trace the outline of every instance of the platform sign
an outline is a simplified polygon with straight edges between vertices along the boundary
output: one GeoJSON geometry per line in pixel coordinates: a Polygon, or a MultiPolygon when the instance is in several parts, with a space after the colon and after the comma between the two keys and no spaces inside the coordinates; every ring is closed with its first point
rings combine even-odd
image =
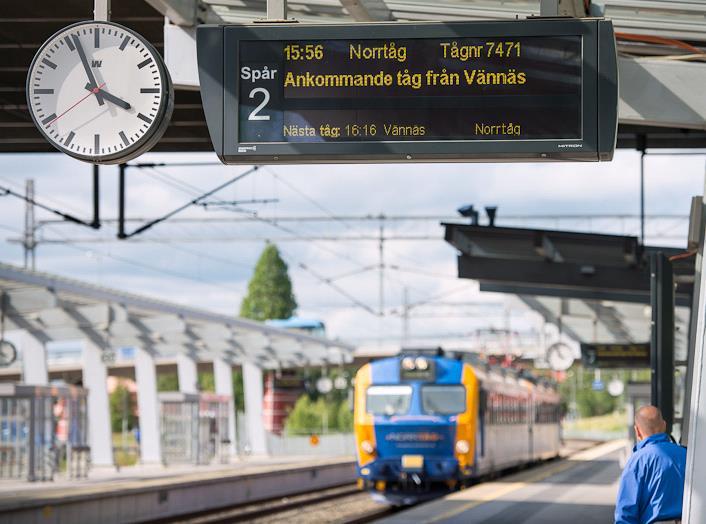
{"type": "Polygon", "coordinates": [[[598,368],[650,368],[650,343],[645,343],[633,344],[581,344],[582,364],[587,367],[598,368]]]}
{"type": "Polygon", "coordinates": [[[523,20],[519,21],[405,24],[302,25],[296,24],[266,25],[198,26],[197,39],[201,94],[211,137],[217,154],[226,163],[371,162],[529,160],[611,160],[615,146],[617,123],[617,66],[614,34],[611,22],[597,19],[523,20]]]}

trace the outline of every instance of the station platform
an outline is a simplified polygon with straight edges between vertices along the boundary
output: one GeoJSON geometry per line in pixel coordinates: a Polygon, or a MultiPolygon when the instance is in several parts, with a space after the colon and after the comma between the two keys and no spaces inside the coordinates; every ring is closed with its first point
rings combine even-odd
{"type": "Polygon", "coordinates": [[[24,523],[60,524],[145,522],[232,505],[291,495],[310,490],[332,487],[355,482],[355,470],[353,457],[314,458],[309,455],[271,458],[251,458],[231,464],[206,466],[184,465],[165,467],[159,465],[130,467],[117,471],[112,468],[94,468],[88,479],[30,483],[14,481],[0,481],[0,521],[4,524],[24,523]]]}
{"type": "Polygon", "coordinates": [[[622,464],[626,455],[627,440],[615,440],[573,454],[569,457],[555,461],[492,481],[485,482],[450,495],[442,499],[418,506],[377,522],[387,524],[417,523],[470,524],[588,524],[603,524],[613,522],[613,513],[622,464]]]}

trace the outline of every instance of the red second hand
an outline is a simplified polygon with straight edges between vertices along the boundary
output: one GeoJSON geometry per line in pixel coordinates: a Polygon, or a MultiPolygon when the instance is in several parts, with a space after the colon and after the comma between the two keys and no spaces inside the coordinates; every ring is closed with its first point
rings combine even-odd
{"type": "Polygon", "coordinates": [[[104,83],[97,87],[90,90],[90,92],[67,109],[58,116],[48,123],[47,126],[51,125],[63,116],[82,102],[93,94],[97,94],[100,90],[102,88],[106,85],[105,81],[104,83]]]}

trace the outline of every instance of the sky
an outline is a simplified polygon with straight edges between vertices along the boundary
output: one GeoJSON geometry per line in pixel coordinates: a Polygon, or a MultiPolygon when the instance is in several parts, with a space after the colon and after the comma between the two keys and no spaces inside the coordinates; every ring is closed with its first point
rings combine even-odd
{"type": "MultiPolygon", "coordinates": [[[[224,313],[237,314],[255,263],[266,241],[276,242],[289,266],[300,316],[324,320],[329,335],[365,347],[399,347],[403,336],[402,304],[411,304],[407,343],[430,345],[490,344],[495,342],[478,331],[489,327],[510,329],[527,336],[542,328],[537,315],[509,296],[479,292],[476,282],[456,278],[456,252],[444,241],[439,219],[384,221],[383,317],[379,316],[379,220],[354,220],[368,216],[457,216],[455,209],[464,204],[499,207],[497,224],[622,234],[638,234],[640,155],[634,151],[617,151],[613,162],[597,163],[346,165],[286,166],[264,167],[213,196],[208,207],[194,206],[130,240],[116,240],[116,224],[107,221],[99,231],[64,223],[42,222],[38,232],[37,270],[224,313]],[[322,217],[318,222],[286,221],[292,217],[322,217]],[[208,219],[198,223],[182,219],[208,219]]],[[[140,162],[213,163],[207,166],[173,166],[128,170],[127,216],[132,219],[149,219],[161,216],[246,170],[248,166],[221,166],[214,154],[172,154],[144,154],[140,162]]],[[[690,198],[703,192],[706,155],[667,154],[645,157],[647,243],[684,247],[690,198]]],[[[23,191],[26,179],[34,179],[37,201],[89,220],[92,208],[91,166],[60,154],[0,154],[0,185],[23,191]]],[[[23,250],[18,242],[24,226],[24,202],[10,196],[0,197],[0,262],[23,265],[23,250]]],[[[103,220],[117,217],[117,167],[104,165],[101,169],[101,212],[103,220]]],[[[56,220],[48,212],[37,210],[37,221],[56,220]]],[[[130,221],[130,231],[143,222],[130,221]]]]}

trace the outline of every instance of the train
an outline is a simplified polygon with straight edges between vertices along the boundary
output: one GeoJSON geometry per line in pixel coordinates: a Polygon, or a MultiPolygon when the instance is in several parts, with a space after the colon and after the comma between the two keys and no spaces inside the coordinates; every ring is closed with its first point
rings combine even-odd
{"type": "Polygon", "coordinates": [[[553,384],[512,369],[491,366],[469,353],[447,353],[440,349],[405,349],[396,356],[367,363],[357,371],[354,387],[354,427],[359,487],[372,493],[375,498],[397,506],[413,504],[468,485],[480,478],[508,469],[558,457],[561,445],[561,408],[559,395],[553,384]]]}

